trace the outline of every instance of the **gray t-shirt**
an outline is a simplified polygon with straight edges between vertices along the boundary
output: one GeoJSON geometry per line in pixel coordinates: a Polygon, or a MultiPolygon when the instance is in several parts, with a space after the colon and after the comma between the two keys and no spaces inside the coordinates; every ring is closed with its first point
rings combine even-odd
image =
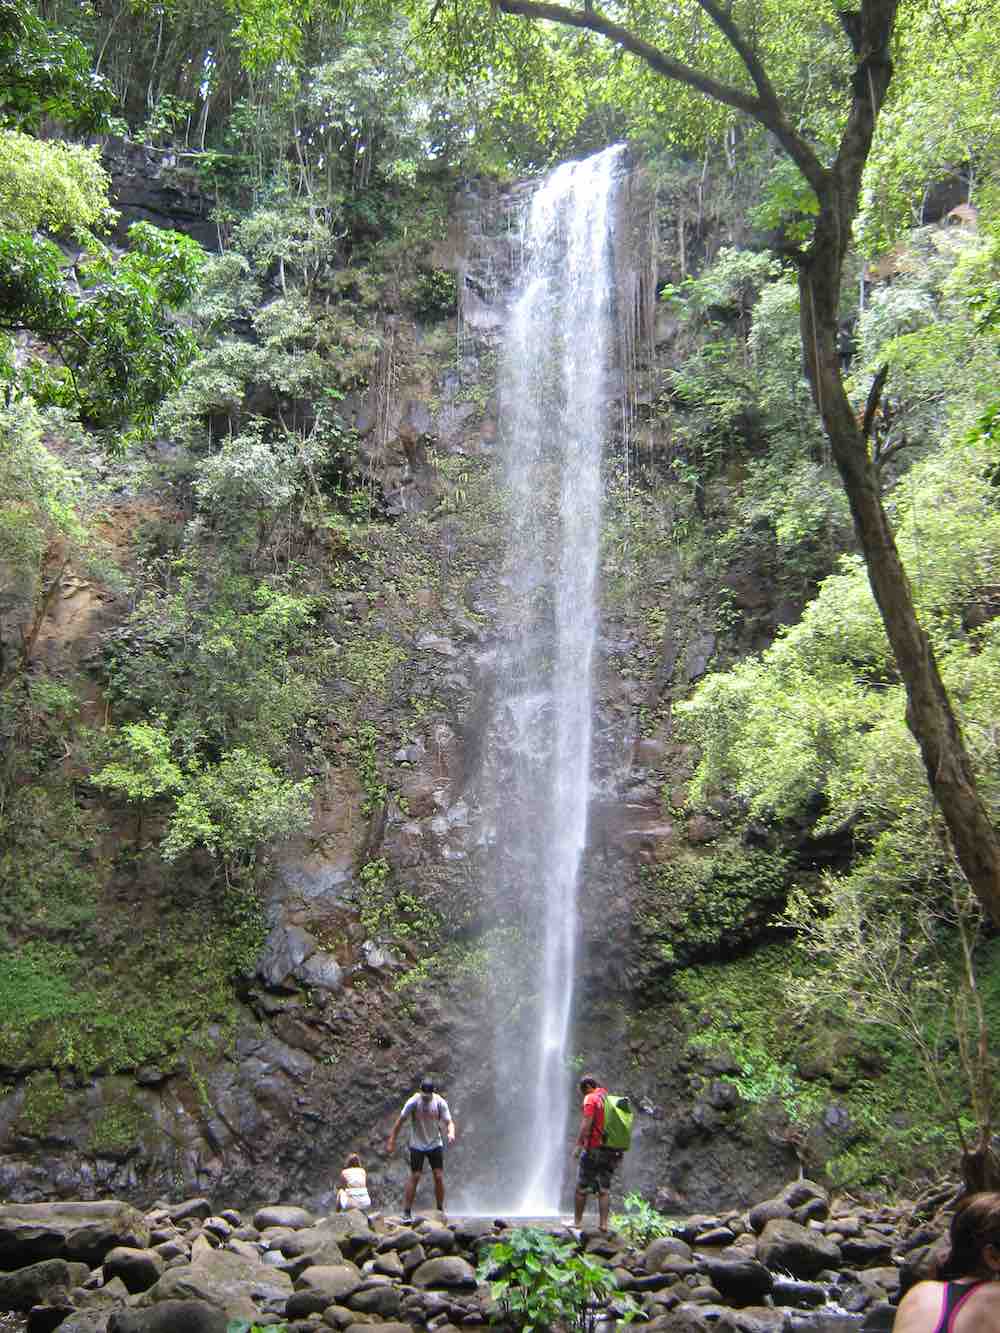
{"type": "Polygon", "coordinates": [[[442,1133],[442,1125],[446,1128],[451,1121],[450,1111],[444,1098],[434,1093],[426,1103],[421,1093],[416,1093],[407,1100],[401,1112],[402,1119],[409,1119],[410,1133],[410,1148],[427,1151],[444,1146],[444,1137],[442,1133]]]}

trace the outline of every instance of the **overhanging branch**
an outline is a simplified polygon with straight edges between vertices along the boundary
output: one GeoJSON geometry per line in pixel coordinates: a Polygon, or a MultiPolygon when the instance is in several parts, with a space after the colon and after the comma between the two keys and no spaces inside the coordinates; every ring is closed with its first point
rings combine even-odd
{"type": "Polygon", "coordinates": [[[535,20],[541,19],[593,32],[604,37],[640,59],[656,72],[670,79],[698,90],[714,100],[750,115],[774,135],[818,194],[825,188],[829,175],[810,145],[795,132],[786,120],[762,66],[728,16],[710,0],[699,0],[701,6],[726,37],[748,70],[759,93],[755,96],[674,59],[624,26],[613,22],[590,8],[574,9],[545,0],[495,0],[497,7],[503,13],[535,20]]]}

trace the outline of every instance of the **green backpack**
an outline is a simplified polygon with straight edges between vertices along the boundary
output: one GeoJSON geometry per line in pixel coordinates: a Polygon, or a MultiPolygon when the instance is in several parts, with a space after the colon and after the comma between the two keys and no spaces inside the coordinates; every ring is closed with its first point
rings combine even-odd
{"type": "Polygon", "coordinates": [[[630,1148],[634,1113],[627,1096],[618,1096],[608,1093],[603,1097],[604,1122],[602,1146],[624,1152],[630,1148]]]}

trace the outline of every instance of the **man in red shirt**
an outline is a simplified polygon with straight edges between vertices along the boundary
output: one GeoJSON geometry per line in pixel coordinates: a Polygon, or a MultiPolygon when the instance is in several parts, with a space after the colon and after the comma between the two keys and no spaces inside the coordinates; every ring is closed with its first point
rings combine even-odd
{"type": "Polygon", "coordinates": [[[583,1098],[582,1117],[573,1154],[579,1158],[575,1196],[575,1226],[579,1228],[582,1222],[588,1192],[598,1194],[599,1229],[605,1233],[608,1229],[611,1178],[621,1159],[621,1151],[603,1147],[604,1115],[604,1098],[607,1094],[607,1089],[599,1085],[597,1079],[590,1075],[581,1077],[579,1087],[583,1098]]]}

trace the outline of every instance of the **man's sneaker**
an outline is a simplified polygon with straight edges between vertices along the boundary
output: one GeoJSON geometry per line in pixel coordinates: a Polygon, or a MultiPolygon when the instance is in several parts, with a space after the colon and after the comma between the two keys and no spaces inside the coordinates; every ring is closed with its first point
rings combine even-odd
{"type": "Polygon", "coordinates": [[[403,1221],[412,1221],[412,1214],[411,1210],[407,1209],[402,1212],[401,1217],[403,1221]]]}

